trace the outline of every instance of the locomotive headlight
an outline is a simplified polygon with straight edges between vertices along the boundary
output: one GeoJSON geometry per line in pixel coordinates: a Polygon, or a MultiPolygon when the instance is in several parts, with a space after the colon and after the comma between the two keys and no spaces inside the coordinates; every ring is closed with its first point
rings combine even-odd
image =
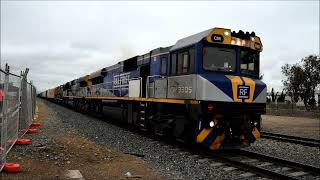
{"type": "Polygon", "coordinates": [[[214,121],[210,121],[209,125],[210,127],[214,127],[215,124],[214,121]]]}
{"type": "Polygon", "coordinates": [[[241,43],[242,46],[245,46],[246,45],[246,41],[244,40],[242,40],[241,43]]]}
{"type": "Polygon", "coordinates": [[[254,37],[253,37],[251,37],[251,41],[253,41],[254,43],[255,39],[254,37]]]}
{"type": "Polygon", "coordinates": [[[227,36],[231,35],[230,34],[230,32],[228,31],[224,31],[224,35],[227,36]]]}
{"type": "Polygon", "coordinates": [[[240,46],[241,45],[241,41],[242,40],[238,39],[237,38],[236,45],[240,46]]]}

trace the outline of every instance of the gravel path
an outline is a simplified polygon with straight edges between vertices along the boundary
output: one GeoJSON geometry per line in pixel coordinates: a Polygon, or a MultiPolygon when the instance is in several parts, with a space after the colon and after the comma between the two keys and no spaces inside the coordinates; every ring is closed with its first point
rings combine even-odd
{"type": "MultiPolygon", "coordinates": [[[[211,179],[215,178],[222,179],[248,179],[241,176],[247,172],[236,169],[229,172],[229,166],[212,160],[202,159],[196,156],[193,156],[178,149],[166,144],[127,130],[101,120],[78,113],[64,107],[43,100],[39,100],[44,102],[52,112],[53,119],[60,121],[58,126],[62,127],[68,131],[76,131],[85,137],[101,145],[114,148],[125,153],[135,153],[144,155],[143,159],[153,166],[161,175],[168,179],[211,179]]],[[[319,149],[269,140],[261,140],[261,141],[248,148],[248,149],[268,154],[271,154],[275,156],[313,165],[320,166],[319,159],[319,149]]]]}

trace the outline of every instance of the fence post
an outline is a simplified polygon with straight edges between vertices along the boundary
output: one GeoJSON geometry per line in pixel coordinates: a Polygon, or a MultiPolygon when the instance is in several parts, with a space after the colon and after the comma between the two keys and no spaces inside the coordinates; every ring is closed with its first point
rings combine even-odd
{"type": "Polygon", "coordinates": [[[1,165],[0,169],[1,171],[4,166],[6,161],[7,147],[7,114],[8,110],[7,105],[8,107],[7,100],[8,89],[9,73],[9,67],[6,63],[5,70],[5,74],[3,92],[3,99],[2,114],[1,139],[1,165]]]}
{"type": "Polygon", "coordinates": [[[6,75],[5,73],[4,93],[4,101],[3,105],[4,111],[4,123],[6,128],[5,129],[5,136],[4,134],[5,140],[5,145],[4,150],[5,148],[5,153],[7,153],[7,136],[8,130],[7,132],[8,124],[8,92],[9,78],[9,74],[10,68],[6,63],[5,68],[6,75]]]}
{"type": "Polygon", "coordinates": [[[5,149],[4,144],[5,146],[4,130],[5,126],[4,119],[4,111],[3,107],[4,99],[4,89],[3,84],[4,86],[4,80],[1,78],[3,78],[2,73],[3,73],[5,77],[5,71],[4,73],[1,69],[0,71],[0,99],[1,97],[0,106],[0,111],[1,109],[0,116],[0,124],[1,122],[0,131],[0,171],[1,171],[4,165],[5,161],[5,149]]]}
{"type": "Polygon", "coordinates": [[[24,71],[26,72],[21,72],[21,115],[19,120],[19,124],[20,136],[21,137],[26,133],[29,128],[30,124],[29,121],[30,123],[29,117],[30,119],[30,115],[28,111],[28,94],[27,87],[28,83],[27,82],[27,78],[28,68],[24,71]]]}

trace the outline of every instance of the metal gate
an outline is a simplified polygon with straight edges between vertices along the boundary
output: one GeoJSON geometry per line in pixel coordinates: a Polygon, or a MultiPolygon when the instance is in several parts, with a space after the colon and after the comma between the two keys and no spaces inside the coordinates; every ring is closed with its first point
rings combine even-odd
{"type": "Polygon", "coordinates": [[[18,132],[21,132],[20,137],[24,134],[31,124],[35,113],[35,108],[36,104],[35,100],[36,96],[36,89],[32,84],[27,82],[26,78],[26,74],[16,75],[9,72],[9,66],[6,65],[5,71],[0,69],[0,135],[1,139],[0,146],[0,171],[1,171],[6,161],[6,157],[18,138],[18,132]]]}

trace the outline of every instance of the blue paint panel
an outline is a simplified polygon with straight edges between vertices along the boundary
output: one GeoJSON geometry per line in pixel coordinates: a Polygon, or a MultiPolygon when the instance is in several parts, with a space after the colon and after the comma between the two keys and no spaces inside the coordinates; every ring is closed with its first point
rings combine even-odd
{"type": "Polygon", "coordinates": [[[222,91],[226,94],[232,99],[233,99],[232,84],[230,80],[230,79],[227,78],[224,73],[212,72],[208,72],[205,74],[200,74],[202,77],[208,80],[222,91]]]}
{"type": "Polygon", "coordinates": [[[170,73],[170,55],[166,55],[165,58],[166,56],[167,64],[167,69],[166,74],[169,75],[170,73]]]}
{"type": "Polygon", "coordinates": [[[266,86],[266,84],[260,80],[257,80],[257,79],[253,81],[256,83],[255,88],[253,100],[257,99],[256,98],[262,91],[266,86]]]}
{"type": "Polygon", "coordinates": [[[128,80],[137,77],[139,77],[139,73],[138,70],[135,70],[127,72],[123,72],[122,70],[123,69],[119,67],[119,68],[108,71],[107,76],[104,77],[103,83],[105,83],[104,86],[105,89],[109,89],[110,94],[111,93],[113,93],[114,96],[122,97],[127,95],[128,93],[128,85],[129,81],[126,81],[126,79],[128,80]],[[122,79],[122,81],[119,80],[122,79]]]}
{"type": "Polygon", "coordinates": [[[156,56],[151,58],[150,69],[150,73],[151,77],[153,75],[160,75],[160,56],[156,56]]]}
{"type": "Polygon", "coordinates": [[[197,43],[195,46],[195,64],[194,62],[195,68],[195,72],[196,74],[201,73],[206,73],[203,71],[201,71],[202,67],[202,52],[203,44],[201,43],[197,43]]]}

